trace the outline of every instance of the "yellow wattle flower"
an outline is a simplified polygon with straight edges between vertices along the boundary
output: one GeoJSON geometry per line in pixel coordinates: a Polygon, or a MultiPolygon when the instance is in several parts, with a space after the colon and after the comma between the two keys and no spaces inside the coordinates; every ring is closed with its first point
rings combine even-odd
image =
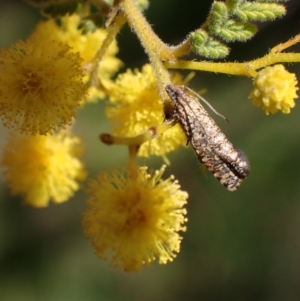
{"type": "Polygon", "coordinates": [[[65,127],[71,124],[82,99],[86,94],[86,88],[82,80],[84,75],[81,66],[81,60],[78,54],[71,53],[68,45],[53,41],[46,41],[41,40],[40,43],[34,43],[29,41],[25,42],[20,41],[6,49],[0,49],[0,115],[4,121],[4,125],[9,128],[25,133],[34,135],[52,133],[61,127],[65,127]]]}
{"type": "MultiPolygon", "coordinates": [[[[163,104],[158,91],[156,79],[152,67],[148,64],[143,66],[142,71],[134,70],[135,71],[128,70],[124,73],[119,75],[114,83],[111,83],[106,87],[110,98],[110,102],[106,109],[106,113],[112,125],[112,131],[115,136],[133,137],[139,134],[153,126],[160,126],[164,121],[163,108],[163,104]]],[[[147,157],[151,155],[164,156],[171,151],[175,150],[180,146],[186,144],[186,138],[179,125],[175,125],[170,129],[166,131],[160,136],[141,145],[138,155],[147,157]]],[[[174,84],[179,84],[183,82],[181,77],[176,73],[173,76],[174,84]]]]}
{"type": "Polygon", "coordinates": [[[78,180],[83,180],[85,176],[84,168],[78,157],[81,153],[82,149],[79,145],[80,140],[76,137],[72,137],[66,130],[52,136],[48,135],[44,136],[30,136],[17,133],[12,133],[7,142],[2,154],[1,163],[4,168],[5,179],[13,195],[20,195],[24,197],[24,202],[29,205],[36,207],[44,207],[48,206],[49,202],[60,203],[67,201],[79,188],[78,180]]]}
{"type": "MultiPolygon", "coordinates": [[[[103,28],[98,28],[94,31],[83,34],[81,29],[77,28],[80,24],[80,16],[76,15],[69,16],[61,17],[61,24],[59,27],[53,18],[39,23],[28,39],[32,41],[49,40],[56,40],[65,43],[71,47],[71,51],[79,54],[82,59],[82,67],[86,67],[90,63],[101,46],[108,32],[103,28]]],[[[100,66],[97,74],[100,82],[109,80],[119,69],[122,65],[122,61],[115,57],[118,52],[118,47],[115,40],[109,47],[106,53],[100,63],[100,66]]],[[[93,86],[89,88],[89,97],[84,100],[90,102],[97,100],[97,98],[104,98],[106,94],[101,88],[93,86]]],[[[87,73],[84,79],[85,84],[89,79],[89,74],[87,73]]]]}
{"type": "Polygon", "coordinates": [[[290,109],[295,106],[295,101],[294,101],[297,97],[298,83],[295,74],[289,72],[285,69],[283,65],[277,64],[279,65],[270,66],[263,69],[259,71],[253,83],[253,89],[249,97],[252,99],[253,104],[257,105],[263,109],[268,116],[270,112],[271,113],[275,113],[279,110],[286,114],[290,113],[290,109]]]}
{"type": "Polygon", "coordinates": [[[161,179],[165,166],[149,175],[146,167],[140,167],[134,176],[128,172],[124,174],[115,170],[110,173],[102,172],[96,179],[89,182],[88,192],[90,196],[88,203],[88,208],[83,215],[83,222],[84,232],[95,248],[95,252],[101,259],[108,260],[112,266],[127,271],[137,271],[155,260],[162,264],[174,259],[180,248],[181,237],[178,232],[186,230],[186,211],[184,207],[188,194],[180,189],[178,182],[172,177],[166,180],[161,179]]]}

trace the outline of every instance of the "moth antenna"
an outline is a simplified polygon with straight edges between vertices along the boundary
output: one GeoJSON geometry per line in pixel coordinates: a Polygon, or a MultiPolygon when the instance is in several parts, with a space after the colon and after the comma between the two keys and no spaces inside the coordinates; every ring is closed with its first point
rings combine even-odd
{"type": "Polygon", "coordinates": [[[183,87],[187,90],[202,101],[203,102],[217,115],[225,120],[229,123],[229,121],[226,117],[221,114],[215,109],[213,107],[206,99],[196,92],[187,86],[185,86],[183,87]]]}

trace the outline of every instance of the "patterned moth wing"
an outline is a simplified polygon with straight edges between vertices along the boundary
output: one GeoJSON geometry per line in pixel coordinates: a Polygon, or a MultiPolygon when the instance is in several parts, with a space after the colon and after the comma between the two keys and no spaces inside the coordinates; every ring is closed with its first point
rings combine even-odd
{"type": "Polygon", "coordinates": [[[201,104],[189,94],[184,86],[180,86],[166,85],[166,91],[171,99],[174,103],[174,107],[173,118],[179,122],[186,135],[189,142],[196,153],[201,163],[205,164],[207,167],[220,182],[223,185],[230,191],[235,191],[240,185],[242,181],[246,178],[249,173],[250,169],[249,163],[245,155],[239,150],[235,149],[201,104]]]}

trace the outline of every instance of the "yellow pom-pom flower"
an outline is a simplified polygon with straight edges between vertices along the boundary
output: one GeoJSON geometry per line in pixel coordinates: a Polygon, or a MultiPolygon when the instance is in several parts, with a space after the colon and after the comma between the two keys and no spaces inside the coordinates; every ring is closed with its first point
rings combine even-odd
{"type": "Polygon", "coordinates": [[[78,158],[82,151],[82,147],[79,146],[80,139],[72,136],[67,131],[63,131],[55,135],[31,136],[25,135],[15,132],[10,136],[3,151],[1,162],[4,169],[4,175],[12,194],[23,196],[26,204],[36,207],[46,207],[50,201],[57,203],[61,203],[66,201],[79,189],[78,180],[82,180],[86,177],[82,164],[78,158]]]}
{"type": "Polygon", "coordinates": [[[90,180],[88,191],[90,198],[88,202],[89,208],[83,213],[83,224],[85,235],[90,238],[91,242],[95,248],[95,252],[101,259],[108,260],[112,266],[127,271],[137,271],[157,259],[159,263],[164,264],[174,259],[179,251],[181,238],[178,231],[185,231],[186,215],[185,206],[188,194],[180,189],[178,182],[172,177],[166,180],[160,179],[166,167],[164,166],[152,174],[147,174],[147,167],[139,167],[134,177],[131,173],[123,174],[115,170],[110,173],[103,172],[94,180],[90,180]]]}
{"type": "Polygon", "coordinates": [[[53,41],[42,42],[37,44],[28,41],[24,42],[20,41],[13,45],[9,48],[0,50],[0,114],[4,121],[4,125],[12,129],[28,134],[44,134],[55,131],[60,127],[65,127],[72,123],[77,108],[79,107],[81,99],[86,95],[86,89],[82,80],[84,74],[81,67],[81,60],[78,54],[70,53],[68,45],[53,41]]]}
{"type": "Polygon", "coordinates": [[[253,84],[254,88],[250,95],[250,97],[255,105],[262,107],[266,114],[269,115],[269,113],[275,113],[279,110],[286,114],[290,113],[290,109],[294,107],[295,103],[294,99],[298,97],[296,92],[298,89],[297,84],[297,80],[295,74],[290,73],[285,69],[283,65],[273,65],[265,68],[258,72],[253,84]]]}
{"type": "MultiPolygon", "coordinates": [[[[157,84],[152,67],[149,65],[144,65],[141,72],[137,70],[132,71],[128,70],[124,73],[119,75],[115,83],[111,83],[107,90],[110,97],[110,105],[106,108],[106,113],[112,125],[113,134],[117,136],[133,137],[153,126],[161,125],[164,121],[163,110],[163,104],[158,91],[157,84]]],[[[143,144],[139,150],[138,155],[147,157],[151,155],[163,156],[179,147],[186,144],[186,137],[178,124],[166,131],[162,135],[143,144]]],[[[178,84],[182,83],[182,78],[177,75],[173,76],[175,80],[174,84],[178,84]]]]}
{"type": "MultiPolygon", "coordinates": [[[[61,24],[59,27],[53,19],[39,23],[29,38],[31,41],[48,40],[56,40],[68,44],[73,52],[78,52],[81,58],[83,59],[82,66],[84,66],[88,63],[90,63],[101,46],[107,35],[107,31],[105,29],[99,28],[94,31],[83,34],[81,29],[78,28],[80,23],[80,17],[77,15],[72,15],[61,18],[61,24]]],[[[122,65],[122,63],[119,59],[115,57],[118,51],[117,43],[114,40],[110,45],[100,63],[100,67],[98,70],[98,77],[101,82],[110,79],[119,69],[122,65]]],[[[89,101],[95,101],[96,97],[103,98],[105,95],[104,91],[99,87],[90,87],[89,96],[86,100],[89,101]]],[[[84,83],[90,79],[88,75],[84,79],[84,83]]]]}

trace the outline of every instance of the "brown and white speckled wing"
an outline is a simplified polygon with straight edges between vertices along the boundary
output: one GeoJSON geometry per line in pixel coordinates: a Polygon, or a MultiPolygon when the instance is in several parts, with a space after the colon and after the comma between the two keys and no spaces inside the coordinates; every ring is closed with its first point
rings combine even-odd
{"type": "Polygon", "coordinates": [[[249,173],[250,169],[249,163],[245,155],[239,150],[235,149],[201,104],[195,98],[188,94],[185,86],[180,86],[166,85],[166,91],[171,99],[174,103],[174,107],[173,118],[179,122],[187,137],[188,141],[196,153],[200,162],[206,165],[216,178],[230,191],[235,191],[240,185],[242,181],[246,178],[249,173]]]}

